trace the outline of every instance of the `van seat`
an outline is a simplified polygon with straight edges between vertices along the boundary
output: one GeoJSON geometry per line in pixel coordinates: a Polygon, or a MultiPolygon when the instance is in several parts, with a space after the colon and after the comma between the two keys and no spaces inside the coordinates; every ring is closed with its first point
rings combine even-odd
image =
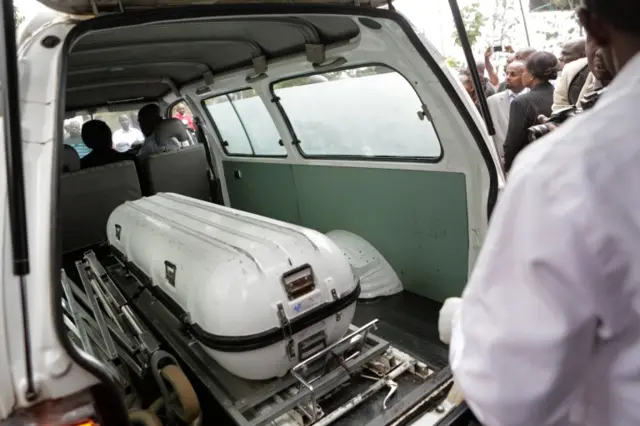
{"type": "Polygon", "coordinates": [[[211,194],[208,173],[208,166],[205,149],[202,143],[194,146],[189,146],[176,151],[159,153],[149,156],[141,165],[141,177],[145,191],[145,195],[151,195],[161,192],[168,192],[175,193],[210,202],[211,194]]]}
{"type": "Polygon", "coordinates": [[[116,207],[127,201],[132,201],[142,197],[138,176],[135,165],[132,161],[125,161],[83,170],[73,173],[63,174],[61,178],[61,213],[62,243],[63,253],[88,247],[106,241],[106,229],[108,217],[116,207]]]}
{"type": "Polygon", "coordinates": [[[62,161],[63,169],[63,173],[67,173],[79,171],[81,167],[81,162],[80,157],[76,150],[72,146],[68,145],[64,145],[63,150],[63,156],[62,161]]]}
{"type": "Polygon", "coordinates": [[[190,139],[184,123],[176,118],[167,118],[158,124],[154,132],[154,136],[158,144],[162,146],[167,146],[170,142],[180,147],[185,147],[190,145],[190,139]]]}

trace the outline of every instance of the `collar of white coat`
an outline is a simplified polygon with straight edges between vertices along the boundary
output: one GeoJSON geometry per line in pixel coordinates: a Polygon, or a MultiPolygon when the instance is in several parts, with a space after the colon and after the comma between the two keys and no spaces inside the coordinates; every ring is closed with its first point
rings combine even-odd
{"type": "Polygon", "coordinates": [[[630,87],[634,87],[640,80],[640,51],[633,58],[629,60],[616,76],[607,89],[607,93],[602,97],[613,98],[615,94],[620,94],[628,91],[630,87]]]}

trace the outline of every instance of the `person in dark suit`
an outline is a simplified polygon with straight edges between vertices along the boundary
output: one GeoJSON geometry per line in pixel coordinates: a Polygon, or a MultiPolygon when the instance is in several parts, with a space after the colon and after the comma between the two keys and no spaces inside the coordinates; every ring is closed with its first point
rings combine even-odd
{"type": "Polygon", "coordinates": [[[504,166],[505,172],[509,171],[517,155],[529,144],[527,132],[528,128],[538,123],[538,117],[541,115],[550,116],[553,103],[554,86],[549,81],[557,79],[559,66],[558,59],[550,52],[535,52],[527,61],[525,70],[522,76],[523,84],[531,90],[515,99],[511,102],[509,125],[504,146],[504,166]]]}

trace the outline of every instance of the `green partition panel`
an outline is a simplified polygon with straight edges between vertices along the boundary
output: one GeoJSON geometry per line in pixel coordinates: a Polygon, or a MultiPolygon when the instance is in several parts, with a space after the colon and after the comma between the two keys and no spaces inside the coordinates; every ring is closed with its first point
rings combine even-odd
{"type": "Polygon", "coordinates": [[[245,162],[224,162],[225,177],[232,207],[268,217],[296,224],[301,223],[295,193],[292,166],[285,164],[272,164],[245,162]]]}
{"type": "Polygon", "coordinates": [[[451,295],[460,295],[467,279],[468,261],[468,228],[465,175],[460,173],[297,165],[293,166],[269,164],[226,162],[225,173],[233,207],[298,224],[324,232],[341,229],[356,233],[374,245],[391,264],[401,278],[405,289],[440,302],[451,295]],[[234,178],[234,169],[242,172],[242,179],[234,178]]]}
{"type": "Polygon", "coordinates": [[[302,225],[325,232],[335,229],[341,229],[356,233],[375,246],[390,263],[400,277],[406,290],[437,300],[460,294],[467,280],[468,246],[468,230],[465,179],[464,174],[418,171],[309,166],[294,166],[294,177],[302,225]]]}

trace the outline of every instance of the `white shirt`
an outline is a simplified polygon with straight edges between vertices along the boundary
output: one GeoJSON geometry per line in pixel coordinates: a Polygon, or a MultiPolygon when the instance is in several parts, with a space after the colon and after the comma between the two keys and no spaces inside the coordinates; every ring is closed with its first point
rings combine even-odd
{"type": "Polygon", "coordinates": [[[128,131],[124,131],[124,129],[120,129],[114,132],[112,137],[113,143],[113,149],[119,152],[124,152],[128,151],[135,142],[142,142],[146,139],[140,130],[132,127],[130,127],[128,131]]]}
{"type": "Polygon", "coordinates": [[[509,99],[510,103],[518,96],[525,94],[529,92],[529,88],[524,87],[519,93],[514,93],[511,89],[507,89],[509,95],[509,99]]]}
{"type": "Polygon", "coordinates": [[[462,298],[462,305],[454,325],[450,356],[452,369],[469,405],[484,426],[640,426],[640,186],[640,119],[640,54],[627,64],[592,110],[570,120],[546,137],[525,149],[518,157],[493,216],[485,242],[462,298]]]}

